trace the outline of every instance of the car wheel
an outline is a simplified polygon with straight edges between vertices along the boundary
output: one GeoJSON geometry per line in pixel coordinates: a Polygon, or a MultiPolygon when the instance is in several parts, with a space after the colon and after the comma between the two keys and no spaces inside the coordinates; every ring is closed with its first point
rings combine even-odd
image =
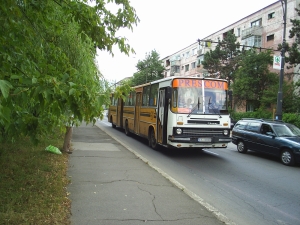
{"type": "Polygon", "coordinates": [[[125,126],[125,132],[126,136],[130,136],[130,133],[128,125],[128,121],[126,119],[125,126]]]}
{"type": "Polygon", "coordinates": [[[150,129],[149,138],[149,145],[152,149],[157,150],[158,148],[157,142],[155,138],[155,133],[153,129],[150,129]]]}
{"type": "Polygon", "coordinates": [[[288,149],[284,149],[283,151],[282,149],[281,156],[281,161],[284,165],[289,166],[290,166],[294,165],[295,161],[294,162],[294,157],[293,153],[289,150],[288,149]]]}
{"type": "Polygon", "coordinates": [[[246,153],[248,149],[247,148],[244,142],[242,141],[238,141],[237,146],[237,148],[238,152],[242,153],[246,153]]]}

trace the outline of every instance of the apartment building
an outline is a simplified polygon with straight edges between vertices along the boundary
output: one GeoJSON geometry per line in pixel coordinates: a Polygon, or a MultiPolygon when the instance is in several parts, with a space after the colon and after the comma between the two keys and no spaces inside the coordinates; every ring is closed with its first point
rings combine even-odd
{"type": "MultiPolygon", "coordinates": [[[[280,51],[277,51],[278,44],[281,44],[283,40],[283,7],[281,1],[277,1],[264,8],[247,16],[232,24],[208,36],[200,39],[203,40],[212,40],[211,44],[204,41],[196,42],[177,52],[169,56],[162,59],[166,70],[164,75],[165,77],[172,76],[193,76],[199,77],[210,76],[201,64],[204,58],[204,54],[208,51],[214,49],[217,44],[218,40],[222,41],[228,32],[234,33],[237,38],[237,40],[241,45],[250,46],[254,46],[258,48],[264,48],[273,49],[275,55],[280,55],[280,51]]],[[[290,44],[294,42],[294,39],[289,39],[289,31],[292,26],[290,19],[300,19],[297,15],[295,8],[299,7],[300,0],[287,0],[286,36],[286,42],[290,44]]],[[[279,70],[276,71],[279,75],[279,70]]]]}

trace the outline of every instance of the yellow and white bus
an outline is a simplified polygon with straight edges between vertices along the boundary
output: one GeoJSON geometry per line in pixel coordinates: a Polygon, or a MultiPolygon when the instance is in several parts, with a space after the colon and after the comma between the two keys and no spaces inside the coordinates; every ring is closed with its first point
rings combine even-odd
{"type": "Polygon", "coordinates": [[[124,99],[116,99],[112,94],[111,103],[108,113],[108,121],[112,123],[113,129],[117,126],[124,129],[126,135],[134,134],[146,138],[149,142],[149,146],[156,150],[159,145],[171,148],[195,148],[199,149],[206,148],[226,148],[229,142],[231,142],[230,134],[231,122],[227,106],[227,98],[228,84],[226,80],[209,78],[183,77],[170,77],[155,81],[134,87],[132,92],[124,99]]]}

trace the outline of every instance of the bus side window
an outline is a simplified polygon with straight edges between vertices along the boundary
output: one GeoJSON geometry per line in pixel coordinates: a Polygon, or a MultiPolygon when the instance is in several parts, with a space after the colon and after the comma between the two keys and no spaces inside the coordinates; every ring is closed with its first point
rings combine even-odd
{"type": "Polygon", "coordinates": [[[135,106],[136,94],[136,92],[132,92],[131,95],[131,105],[134,106],[135,106]]]}
{"type": "Polygon", "coordinates": [[[152,106],[156,106],[157,104],[158,87],[158,84],[153,84],[152,86],[151,84],[150,95],[150,104],[148,105],[152,106]]]}
{"type": "Polygon", "coordinates": [[[149,106],[149,100],[150,88],[150,84],[149,86],[145,86],[143,89],[143,93],[142,106],[149,106]]]}

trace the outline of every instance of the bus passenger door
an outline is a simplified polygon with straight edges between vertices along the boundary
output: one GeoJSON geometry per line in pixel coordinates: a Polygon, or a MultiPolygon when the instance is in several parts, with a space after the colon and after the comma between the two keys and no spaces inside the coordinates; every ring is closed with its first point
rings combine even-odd
{"type": "Polygon", "coordinates": [[[117,125],[122,128],[123,126],[123,100],[120,98],[118,102],[117,109],[117,125]]]}
{"type": "Polygon", "coordinates": [[[139,129],[140,111],[141,103],[142,93],[136,93],[136,103],[135,108],[134,123],[134,130],[136,134],[139,134],[139,129]]]}
{"type": "Polygon", "coordinates": [[[167,108],[168,110],[166,99],[166,91],[165,89],[161,89],[160,88],[159,93],[158,112],[156,124],[157,129],[156,135],[157,135],[156,139],[158,140],[158,143],[167,144],[167,108]]]}

